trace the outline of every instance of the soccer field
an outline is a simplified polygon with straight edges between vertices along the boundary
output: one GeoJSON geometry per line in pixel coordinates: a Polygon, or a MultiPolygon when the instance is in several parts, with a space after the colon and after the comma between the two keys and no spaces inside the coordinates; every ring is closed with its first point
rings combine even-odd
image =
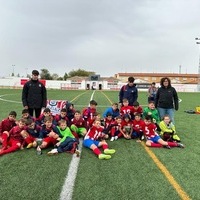
{"type": "MultiPolygon", "coordinates": [[[[90,150],[83,147],[79,158],[74,157],[70,154],[64,153],[54,156],[47,156],[48,149],[44,150],[41,156],[36,155],[35,149],[23,150],[0,157],[0,200],[17,200],[26,199],[30,200],[63,199],[69,200],[62,195],[71,196],[73,200],[100,200],[104,199],[113,200],[138,200],[171,199],[175,200],[182,199],[200,199],[199,187],[200,183],[199,174],[200,155],[199,128],[200,115],[196,114],[188,114],[183,111],[193,109],[199,105],[200,93],[178,93],[180,100],[180,109],[175,114],[176,130],[186,148],[182,149],[178,148],[173,148],[169,150],[165,148],[148,148],[142,143],[138,143],[134,140],[130,140],[120,139],[113,142],[107,141],[110,147],[117,150],[110,160],[99,160],[90,150]],[[74,187],[70,186],[73,182],[73,177],[75,177],[74,187]],[[68,185],[64,185],[69,178],[68,185]],[[68,173],[69,168],[73,170],[68,173]],[[76,171],[76,164],[79,164],[76,171]]],[[[81,110],[88,105],[91,95],[98,102],[97,111],[101,113],[114,102],[118,102],[118,91],[72,91],[48,90],[48,99],[63,100],[67,100],[73,102],[77,110],[81,110]]],[[[22,109],[21,98],[21,90],[0,89],[0,120],[6,117],[11,110],[17,111],[17,119],[20,118],[22,109]]],[[[147,105],[147,96],[145,92],[139,92],[139,102],[143,107],[147,105]]]]}

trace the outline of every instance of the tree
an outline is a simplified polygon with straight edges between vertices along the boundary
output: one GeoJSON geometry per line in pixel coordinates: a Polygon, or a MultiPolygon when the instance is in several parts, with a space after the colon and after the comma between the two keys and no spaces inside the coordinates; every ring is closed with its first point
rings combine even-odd
{"type": "Polygon", "coordinates": [[[50,73],[47,69],[41,69],[41,71],[40,75],[41,79],[50,80],[52,80],[52,77],[50,73]]]}
{"type": "Polygon", "coordinates": [[[55,73],[53,73],[52,76],[52,80],[57,80],[59,77],[59,75],[55,73]]]}
{"type": "Polygon", "coordinates": [[[66,81],[68,77],[69,77],[67,73],[65,73],[63,77],[64,80],[66,81]]]}
{"type": "Polygon", "coordinates": [[[88,76],[96,74],[95,73],[95,72],[83,70],[84,69],[79,69],[77,70],[73,70],[68,73],[69,77],[80,76],[88,76]]]}

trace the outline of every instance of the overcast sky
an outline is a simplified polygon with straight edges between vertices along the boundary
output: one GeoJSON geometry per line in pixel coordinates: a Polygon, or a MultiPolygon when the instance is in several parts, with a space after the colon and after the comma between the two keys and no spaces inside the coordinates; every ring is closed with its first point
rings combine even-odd
{"type": "Polygon", "coordinates": [[[116,73],[123,72],[148,72],[197,73],[199,64],[200,46],[196,44],[195,38],[200,36],[200,0],[87,0],[0,0],[0,63],[1,71],[0,76],[8,76],[13,72],[22,76],[31,73],[32,69],[40,70],[44,68],[49,70],[50,74],[57,73],[60,77],[72,70],[83,69],[89,71],[93,71],[102,76],[112,76],[116,73]]]}

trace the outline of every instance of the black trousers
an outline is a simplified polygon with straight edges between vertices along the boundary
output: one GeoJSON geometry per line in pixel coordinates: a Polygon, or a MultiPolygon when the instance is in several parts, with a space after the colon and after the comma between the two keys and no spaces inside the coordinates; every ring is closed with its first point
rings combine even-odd
{"type": "Polygon", "coordinates": [[[28,111],[29,109],[29,113],[32,117],[34,112],[35,110],[35,117],[38,118],[40,116],[41,112],[41,108],[29,108],[28,111]]]}

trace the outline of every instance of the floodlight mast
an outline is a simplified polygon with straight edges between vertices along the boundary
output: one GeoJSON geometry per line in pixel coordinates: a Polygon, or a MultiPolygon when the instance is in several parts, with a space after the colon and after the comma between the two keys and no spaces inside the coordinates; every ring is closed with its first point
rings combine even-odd
{"type": "MultiPolygon", "coordinates": [[[[197,91],[200,92],[200,51],[199,53],[199,59],[198,72],[198,78],[197,87],[197,91]]],[[[200,38],[195,38],[196,42],[196,44],[200,45],[200,38]]]]}

